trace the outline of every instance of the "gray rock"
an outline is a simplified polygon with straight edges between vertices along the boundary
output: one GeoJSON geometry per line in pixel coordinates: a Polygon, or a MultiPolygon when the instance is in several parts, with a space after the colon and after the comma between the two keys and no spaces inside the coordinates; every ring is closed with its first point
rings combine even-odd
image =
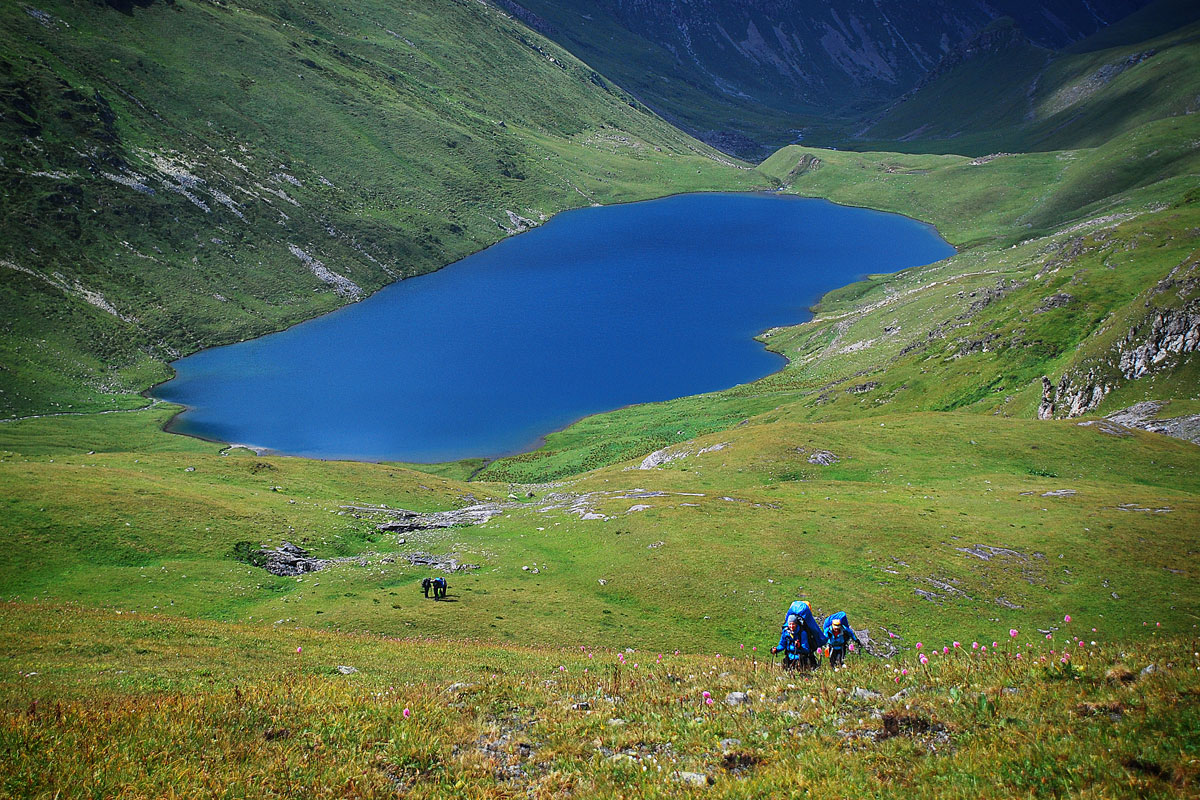
{"type": "Polygon", "coordinates": [[[856,687],[851,696],[858,699],[871,700],[878,699],[882,697],[881,693],[860,687],[856,687]]]}
{"type": "Polygon", "coordinates": [[[1020,691],[1015,687],[1004,687],[1002,690],[1003,694],[1008,695],[1017,695],[1020,691]]]}
{"type": "Polygon", "coordinates": [[[728,693],[725,699],[725,703],[731,706],[735,706],[747,704],[751,702],[749,695],[744,692],[736,691],[728,693]]]}
{"type": "Polygon", "coordinates": [[[742,742],[738,739],[734,738],[725,738],[720,741],[720,745],[723,751],[728,751],[740,746],[742,742]]]}
{"type": "Polygon", "coordinates": [[[1058,293],[1044,298],[1040,306],[1035,309],[1033,313],[1038,314],[1047,312],[1054,309],[1063,307],[1071,303],[1074,298],[1072,295],[1065,293],[1058,293]]]}
{"type": "Polygon", "coordinates": [[[318,571],[328,566],[330,561],[310,557],[308,551],[285,540],[276,550],[268,550],[264,549],[257,551],[254,562],[272,574],[279,576],[298,576],[306,573],[318,571]]]}
{"type": "Polygon", "coordinates": [[[807,460],[810,464],[825,466],[829,466],[837,463],[841,460],[837,455],[830,451],[826,450],[818,450],[809,456],[807,460]]]}
{"type": "Polygon", "coordinates": [[[457,562],[454,554],[437,555],[423,552],[416,552],[404,554],[412,566],[419,566],[451,573],[459,571],[466,571],[478,569],[478,565],[457,562]]]}
{"type": "Polygon", "coordinates": [[[457,682],[450,685],[445,691],[449,694],[458,694],[468,689],[473,688],[474,684],[461,682],[457,682]]]}
{"type": "Polygon", "coordinates": [[[336,668],[337,672],[343,675],[349,675],[356,674],[360,671],[352,666],[342,665],[338,665],[336,668]]]}
{"type": "Polygon", "coordinates": [[[672,780],[685,785],[700,788],[705,788],[710,784],[711,780],[707,775],[695,772],[681,771],[671,773],[672,780]]]}
{"type": "Polygon", "coordinates": [[[1150,676],[1158,672],[1158,668],[1155,663],[1151,663],[1144,668],[1140,671],[1140,676],[1145,677],[1150,676]]]}
{"type": "Polygon", "coordinates": [[[591,709],[591,704],[587,701],[581,701],[575,703],[571,705],[572,710],[581,711],[587,711],[591,709]]]}
{"type": "Polygon", "coordinates": [[[377,529],[382,532],[399,533],[482,524],[505,511],[499,503],[484,503],[443,512],[421,513],[403,509],[388,509],[380,507],[343,507],[356,511],[367,513],[382,513],[394,517],[393,521],[381,524],[377,529]]]}

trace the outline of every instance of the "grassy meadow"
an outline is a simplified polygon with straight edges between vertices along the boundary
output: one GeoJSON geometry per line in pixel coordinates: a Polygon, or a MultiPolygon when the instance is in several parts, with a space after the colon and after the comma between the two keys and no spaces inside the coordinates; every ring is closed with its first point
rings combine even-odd
{"type": "Polygon", "coordinates": [[[1104,621],[1081,614],[1059,619],[1051,632],[995,627],[979,640],[926,639],[917,653],[891,662],[855,657],[839,672],[782,673],[759,648],[680,655],[670,650],[573,647],[566,636],[556,649],[329,634],[301,628],[269,629],[55,605],[6,603],[0,609],[0,658],[8,665],[0,682],[0,787],[9,796],[204,797],[285,796],[410,797],[681,797],[835,796],[840,797],[1184,796],[1195,784],[1200,768],[1195,735],[1200,674],[1196,637],[1151,623],[1117,645],[1108,638],[1104,621]]]}

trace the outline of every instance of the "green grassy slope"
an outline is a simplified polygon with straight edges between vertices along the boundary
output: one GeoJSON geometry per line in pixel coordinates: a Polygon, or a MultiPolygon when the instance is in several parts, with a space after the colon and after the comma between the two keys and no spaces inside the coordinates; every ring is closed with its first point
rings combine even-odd
{"type": "Polygon", "coordinates": [[[0,658],[9,666],[0,682],[0,786],[7,796],[311,796],[448,798],[677,797],[696,794],[679,773],[694,773],[705,797],[832,796],[991,798],[1043,795],[1170,798],[1191,794],[1198,778],[1195,745],[1200,669],[1189,632],[1151,626],[1124,640],[1110,637],[1102,620],[1079,615],[1056,625],[1051,640],[1024,628],[1013,641],[999,626],[982,643],[988,654],[964,645],[943,656],[941,639],[927,639],[928,663],[859,661],[843,672],[782,676],[761,652],[690,655],[567,647],[552,650],[390,639],[170,620],[154,615],[84,611],[45,604],[6,604],[0,611],[0,658]],[[732,707],[725,698],[742,691],[749,702],[732,707]]]}
{"type": "Polygon", "coordinates": [[[56,2],[0,9],[0,220],[0,411],[6,416],[58,410],[127,407],[145,402],[132,395],[167,376],[164,361],[197,348],[252,337],[334,308],[400,278],[436,269],[567,207],[652,197],[671,191],[749,188],[762,180],[673,129],[561,49],[483,4],[459,0],[425,3],[211,3],[182,1],[119,12],[101,4],[56,2]]]}
{"type": "Polygon", "coordinates": [[[9,423],[0,466],[5,537],[0,576],[7,597],[68,599],[85,605],[245,622],[422,636],[469,635],[497,641],[554,642],[566,634],[597,645],[721,651],[770,634],[787,602],[800,593],[827,611],[850,605],[858,625],[949,636],[984,635],[990,619],[1009,626],[1069,609],[1107,617],[1111,635],[1129,635],[1148,617],[1181,626],[1200,614],[1191,556],[1200,519],[1200,452],[1191,444],[1151,434],[1112,436],[1092,427],[970,414],[898,414],[815,424],[796,419],[802,412],[786,406],[736,428],[675,445],[676,459],[659,469],[628,471],[640,458],[547,487],[454,481],[383,465],[257,456],[159,434],[180,450],[113,452],[110,416],[151,431],[155,412],[9,423]],[[375,529],[387,517],[346,508],[383,505],[429,511],[491,499],[510,505],[483,526],[387,535],[375,529]],[[274,546],[286,539],[321,557],[350,559],[302,579],[274,577],[235,558],[239,541],[274,546]],[[480,568],[451,576],[451,604],[423,601],[418,584],[430,569],[407,563],[410,553],[450,554],[480,568]],[[824,467],[808,460],[822,449],[836,454],[837,463],[824,467]],[[1155,541],[1155,550],[1128,561],[1143,541],[1155,541]],[[54,441],[67,424],[75,438],[72,444],[54,441]],[[989,559],[979,545],[1005,549],[989,559]]]}

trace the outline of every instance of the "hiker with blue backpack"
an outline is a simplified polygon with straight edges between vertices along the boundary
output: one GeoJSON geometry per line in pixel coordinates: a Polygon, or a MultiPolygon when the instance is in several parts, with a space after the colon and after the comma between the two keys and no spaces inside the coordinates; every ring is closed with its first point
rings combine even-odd
{"type": "Polygon", "coordinates": [[[822,629],[826,642],[825,652],[829,660],[830,667],[837,668],[844,664],[847,651],[853,648],[854,643],[862,647],[862,643],[850,626],[845,612],[837,612],[825,618],[822,623],[822,629]]]}
{"type": "Polygon", "coordinates": [[[811,669],[817,666],[815,651],[825,643],[824,634],[814,618],[809,603],[798,599],[791,604],[787,612],[779,643],[776,647],[772,648],[772,653],[784,653],[783,668],[791,670],[802,668],[811,669]]]}
{"type": "Polygon", "coordinates": [[[778,645],[772,648],[772,654],[783,652],[784,657],[782,664],[783,669],[790,671],[801,669],[810,669],[816,667],[816,660],[812,653],[808,639],[807,632],[798,625],[797,616],[791,615],[785,625],[778,645]]]}

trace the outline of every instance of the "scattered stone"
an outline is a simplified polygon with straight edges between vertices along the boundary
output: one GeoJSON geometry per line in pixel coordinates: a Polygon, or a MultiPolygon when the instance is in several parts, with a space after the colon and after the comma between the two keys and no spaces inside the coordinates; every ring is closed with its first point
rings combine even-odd
{"type": "Polygon", "coordinates": [[[1142,677],[1147,677],[1153,675],[1158,672],[1158,668],[1155,663],[1151,663],[1141,670],[1140,675],[1142,677]]]}
{"type": "Polygon", "coordinates": [[[990,561],[993,557],[1002,556],[1018,559],[1023,561],[1028,559],[1026,556],[1018,551],[1001,547],[990,546],[982,544],[976,544],[967,548],[954,548],[956,551],[979,558],[985,561],[990,561]]]}
{"type": "Polygon", "coordinates": [[[738,739],[734,738],[725,738],[720,741],[720,745],[723,751],[728,751],[740,746],[742,742],[738,739]]]}
{"type": "Polygon", "coordinates": [[[360,671],[358,669],[352,666],[342,665],[338,665],[336,668],[337,672],[343,675],[349,675],[356,674],[360,671]]]}
{"type": "Polygon", "coordinates": [[[186,467],[184,471],[187,472],[195,472],[197,468],[190,466],[186,467]]]}
{"type": "Polygon", "coordinates": [[[877,389],[881,384],[877,381],[870,381],[865,383],[851,386],[844,390],[849,394],[863,394],[877,389]]]}
{"type": "Polygon", "coordinates": [[[735,691],[728,694],[725,699],[725,703],[731,706],[735,706],[747,704],[751,702],[748,694],[740,691],[735,691]]]}
{"type": "Polygon", "coordinates": [[[1129,437],[1133,435],[1131,431],[1124,426],[1105,420],[1087,420],[1076,424],[1081,427],[1090,427],[1095,426],[1098,431],[1107,435],[1119,437],[1129,437]]]}
{"type": "Polygon", "coordinates": [[[829,450],[817,450],[808,457],[808,463],[821,466],[830,466],[839,462],[841,458],[829,450]]]}
{"type": "Polygon", "coordinates": [[[449,554],[442,556],[438,556],[422,552],[416,552],[403,555],[412,566],[419,566],[451,573],[459,571],[466,571],[478,569],[478,565],[474,564],[460,563],[454,558],[454,554],[449,554]]]}
{"type": "Polygon", "coordinates": [[[709,776],[700,773],[684,771],[678,771],[671,774],[672,780],[685,785],[697,788],[705,788],[710,784],[711,780],[709,776]]]}
{"type": "Polygon", "coordinates": [[[1017,695],[1020,691],[1015,687],[1003,687],[1002,693],[1006,695],[1017,695]]]}
{"type": "Polygon", "coordinates": [[[572,710],[579,711],[588,711],[592,708],[588,701],[581,701],[575,703],[571,705],[572,710]]]}
{"type": "Polygon", "coordinates": [[[617,727],[622,726],[626,724],[626,720],[619,718],[613,718],[608,720],[607,724],[610,726],[617,727]]]}
{"type": "Polygon", "coordinates": [[[1047,312],[1051,310],[1063,307],[1071,303],[1074,299],[1072,295],[1065,293],[1057,293],[1043,299],[1041,305],[1035,309],[1033,313],[1038,314],[1047,312]]]}
{"type": "Polygon", "coordinates": [[[1077,494],[1077,490],[1065,489],[1061,489],[1059,490],[1054,490],[1046,492],[1041,495],[1043,497],[1055,497],[1060,498],[1073,496],[1077,494]]]}
{"type": "Polygon", "coordinates": [[[869,700],[878,699],[882,697],[881,693],[860,687],[856,687],[851,696],[858,699],[869,700]]]}

